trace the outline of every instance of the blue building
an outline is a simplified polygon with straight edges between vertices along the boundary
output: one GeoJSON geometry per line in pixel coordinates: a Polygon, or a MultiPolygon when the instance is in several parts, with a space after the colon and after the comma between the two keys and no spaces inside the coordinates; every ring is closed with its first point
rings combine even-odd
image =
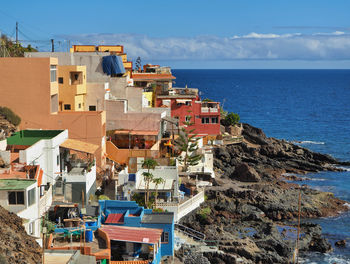
{"type": "Polygon", "coordinates": [[[163,230],[161,236],[161,243],[160,247],[161,257],[166,256],[173,256],[174,252],[174,214],[166,212],[158,213],[152,212],[152,209],[145,209],[137,204],[135,201],[102,200],[103,201],[99,201],[100,207],[100,219],[102,224],[107,225],[113,225],[129,227],[138,227],[155,229],[159,229],[163,230]]]}

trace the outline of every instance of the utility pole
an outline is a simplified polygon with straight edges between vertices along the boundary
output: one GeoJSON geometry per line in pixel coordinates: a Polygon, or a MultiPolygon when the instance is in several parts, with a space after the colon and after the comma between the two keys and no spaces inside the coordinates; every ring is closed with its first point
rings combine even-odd
{"type": "Polygon", "coordinates": [[[52,52],[54,52],[54,39],[51,39],[52,52]]]}
{"type": "Polygon", "coordinates": [[[18,45],[18,22],[16,22],[16,45],[18,45]]]}

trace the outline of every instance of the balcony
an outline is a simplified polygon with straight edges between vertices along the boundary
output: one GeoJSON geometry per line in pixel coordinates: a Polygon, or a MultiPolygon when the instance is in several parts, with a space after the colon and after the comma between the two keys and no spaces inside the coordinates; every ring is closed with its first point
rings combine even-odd
{"type": "Polygon", "coordinates": [[[202,102],[201,105],[201,113],[205,114],[209,114],[211,113],[216,114],[220,113],[219,103],[217,102],[202,102]]]}

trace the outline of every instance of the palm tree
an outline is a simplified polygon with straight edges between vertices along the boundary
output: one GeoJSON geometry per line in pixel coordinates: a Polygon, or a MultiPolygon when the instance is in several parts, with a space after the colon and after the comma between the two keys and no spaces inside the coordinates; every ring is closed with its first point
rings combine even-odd
{"type": "Polygon", "coordinates": [[[143,172],[142,174],[144,178],[145,186],[145,205],[146,209],[148,207],[149,199],[149,185],[153,178],[153,174],[149,171],[152,169],[153,171],[158,164],[154,159],[150,158],[147,159],[145,159],[142,165],[142,168],[146,168],[147,170],[147,172],[143,172]]]}
{"type": "Polygon", "coordinates": [[[157,208],[157,204],[158,192],[158,185],[163,183],[166,181],[162,178],[155,178],[151,181],[154,183],[155,183],[155,208],[157,208]]]}

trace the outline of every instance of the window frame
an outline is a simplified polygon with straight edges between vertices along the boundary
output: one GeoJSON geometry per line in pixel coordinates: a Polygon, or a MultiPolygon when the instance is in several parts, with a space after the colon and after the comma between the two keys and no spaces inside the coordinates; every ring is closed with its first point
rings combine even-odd
{"type": "Polygon", "coordinates": [[[50,65],[50,82],[57,82],[57,65],[50,65]]]}
{"type": "Polygon", "coordinates": [[[211,117],[211,120],[210,120],[212,124],[218,124],[219,122],[219,121],[218,117],[211,117]],[[213,120],[216,120],[216,122],[213,122],[213,120]]]}
{"type": "Polygon", "coordinates": [[[208,117],[202,117],[202,121],[201,119],[202,124],[209,124],[210,122],[210,118],[208,117]],[[203,122],[203,120],[207,121],[208,122],[203,122]]]}

